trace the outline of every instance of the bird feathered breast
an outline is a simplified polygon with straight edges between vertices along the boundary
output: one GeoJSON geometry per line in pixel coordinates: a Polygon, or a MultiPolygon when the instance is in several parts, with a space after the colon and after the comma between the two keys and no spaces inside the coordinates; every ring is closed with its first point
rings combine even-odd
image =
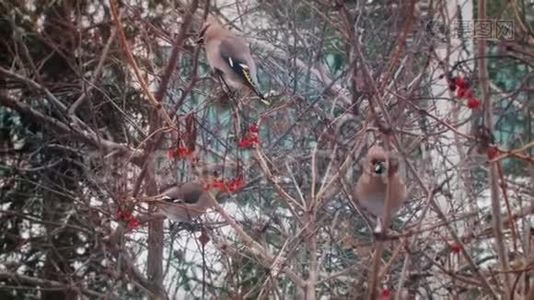
{"type": "Polygon", "coordinates": [[[356,184],[354,192],[357,199],[363,207],[367,209],[373,214],[382,218],[384,214],[386,195],[389,184],[390,194],[390,207],[393,213],[397,211],[401,206],[406,197],[406,187],[401,177],[398,173],[398,167],[399,161],[391,155],[389,155],[389,166],[385,165],[388,155],[380,146],[373,146],[368,152],[363,168],[362,174],[356,184]]]}

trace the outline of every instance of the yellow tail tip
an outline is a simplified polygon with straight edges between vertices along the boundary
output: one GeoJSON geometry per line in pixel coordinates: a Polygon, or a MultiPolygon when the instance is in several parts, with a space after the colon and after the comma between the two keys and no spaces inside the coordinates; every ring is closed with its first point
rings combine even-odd
{"type": "Polygon", "coordinates": [[[272,103],[263,98],[260,98],[260,101],[267,106],[270,106],[271,104],[272,103]]]}

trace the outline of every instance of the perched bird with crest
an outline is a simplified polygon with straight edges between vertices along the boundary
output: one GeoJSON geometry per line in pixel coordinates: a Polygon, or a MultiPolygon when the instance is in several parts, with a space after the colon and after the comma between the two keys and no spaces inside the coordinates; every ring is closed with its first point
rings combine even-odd
{"type": "Polygon", "coordinates": [[[159,195],[145,198],[141,200],[150,203],[156,206],[163,215],[172,220],[179,222],[192,222],[192,220],[204,214],[212,205],[213,201],[211,197],[216,198],[219,193],[218,189],[212,189],[208,188],[213,179],[217,178],[216,172],[210,172],[207,170],[197,171],[199,178],[188,182],[175,184],[163,190],[159,195]]]}
{"type": "Polygon", "coordinates": [[[255,93],[261,100],[264,104],[269,105],[269,103],[262,94],[258,90],[256,65],[251,55],[249,47],[243,38],[236,35],[226,29],[217,21],[215,17],[209,15],[200,32],[200,42],[204,44],[207,58],[209,64],[214,71],[226,84],[235,89],[240,90],[244,88],[248,89],[255,93]]]}
{"type": "Polygon", "coordinates": [[[400,159],[397,156],[386,152],[381,146],[375,145],[370,148],[366,156],[363,160],[363,171],[354,188],[353,194],[362,207],[372,214],[377,217],[377,226],[375,231],[380,233],[386,228],[382,228],[383,222],[386,215],[386,197],[389,184],[390,191],[389,206],[389,216],[391,220],[401,207],[407,196],[406,186],[399,172],[400,159]]]}

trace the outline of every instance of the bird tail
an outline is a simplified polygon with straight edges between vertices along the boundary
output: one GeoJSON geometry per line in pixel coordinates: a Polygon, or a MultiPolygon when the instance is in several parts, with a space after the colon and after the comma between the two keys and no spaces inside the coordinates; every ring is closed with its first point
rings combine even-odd
{"type": "Polygon", "coordinates": [[[259,97],[261,102],[267,106],[270,106],[271,105],[271,101],[270,103],[261,93],[259,93],[255,88],[254,91],[258,97],[259,97]]]}
{"type": "Polygon", "coordinates": [[[157,201],[156,197],[137,197],[136,199],[141,202],[152,203],[150,202],[155,202],[157,201]]]}
{"type": "Polygon", "coordinates": [[[261,102],[268,106],[272,105],[271,104],[264,96],[264,95],[260,93],[254,81],[251,76],[248,68],[242,67],[240,71],[241,71],[242,75],[245,80],[246,83],[252,90],[260,99],[261,102]]]}

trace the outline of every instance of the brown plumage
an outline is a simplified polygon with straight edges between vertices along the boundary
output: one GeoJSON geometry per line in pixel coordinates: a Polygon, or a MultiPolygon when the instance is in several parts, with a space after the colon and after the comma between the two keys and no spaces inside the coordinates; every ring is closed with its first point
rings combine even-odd
{"type": "Polygon", "coordinates": [[[391,219],[401,207],[406,197],[406,186],[398,171],[400,162],[398,158],[385,152],[383,148],[379,146],[374,146],[369,149],[366,157],[363,162],[363,172],[358,180],[354,189],[354,196],[363,208],[381,220],[385,217],[385,203],[388,183],[390,186],[390,196],[389,203],[391,219]],[[389,170],[386,161],[389,157],[389,170]]]}
{"type": "Polygon", "coordinates": [[[200,168],[194,167],[193,171],[196,175],[198,179],[187,182],[175,184],[165,189],[158,195],[144,198],[142,201],[150,203],[158,207],[159,211],[168,218],[180,222],[189,222],[205,213],[211,206],[213,202],[211,197],[215,198],[218,194],[218,190],[212,188],[208,189],[207,186],[217,177],[213,175],[217,173],[214,166],[209,167],[205,166],[200,166],[200,168]]]}
{"type": "Polygon", "coordinates": [[[160,194],[149,201],[156,205],[165,216],[176,221],[185,222],[189,222],[193,219],[205,213],[207,209],[211,207],[211,203],[210,192],[212,197],[216,197],[216,192],[205,189],[203,183],[199,181],[194,181],[175,185],[167,189],[160,194]]]}
{"type": "Polygon", "coordinates": [[[208,62],[211,67],[227,84],[236,89],[248,88],[260,97],[264,103],[269,104],[257,88],[257,74],[256,65],[251,55],[249,47],[243,38],[236,35],[223,27],[214,17],[210,15],[204,24],[200,34],[204,44],[208,62]]]}

